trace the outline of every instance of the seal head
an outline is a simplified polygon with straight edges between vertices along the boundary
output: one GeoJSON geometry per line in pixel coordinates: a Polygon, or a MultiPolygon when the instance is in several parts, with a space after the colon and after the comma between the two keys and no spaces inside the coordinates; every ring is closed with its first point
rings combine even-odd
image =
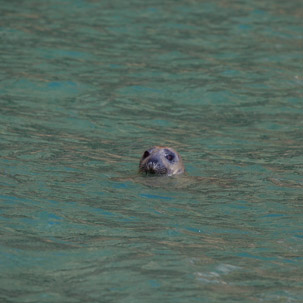
{"type": "Polygon", "coordinates": [[[154,146],[144,152],[141,158],[139,165],[139,172],[148,174],[159,175],[165,175],[170,176],[183,173],[184,169],[183,162],[181,157],[174,149],[167,147],[154,146]]]}

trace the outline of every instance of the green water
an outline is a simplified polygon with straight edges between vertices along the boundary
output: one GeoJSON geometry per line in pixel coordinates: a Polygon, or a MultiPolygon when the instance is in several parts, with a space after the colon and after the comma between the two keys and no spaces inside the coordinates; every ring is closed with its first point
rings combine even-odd
{"type": "Polygon", "coordinates": [[[92,0],[1,1],[0,36],[0,142],[0,303],[113,302],[118,303],[165,302],[303,302],[303,81],[303,6],[301,0],[233,1],[218,0],[210,1],[181,0],[177,1],[96,1],[92,0]],[[137,175],[138,163],[144,150],[156,144],[172,146],[183,156],[187,174],[176,178],[148,178],[137,175]]]}

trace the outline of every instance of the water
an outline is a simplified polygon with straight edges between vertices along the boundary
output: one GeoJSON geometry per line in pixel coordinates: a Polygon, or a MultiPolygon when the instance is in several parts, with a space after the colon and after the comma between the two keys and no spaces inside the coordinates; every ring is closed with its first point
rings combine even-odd
{"type": "Polygon", "coordinates": [[[303,217],[302,213],[303,161],[302,153],[303,139],[303,1],[159,1],[29,1],[2,1],[0,27],[0,90],[1,178],[0,301],[5,303],[20,302],[239,302],[303,302],[303,217]],[[183,156],[187,174],[176,178],[147,178],[137,175],[139,159],[145,149],[156,144],[172,146],[183,156]]]}

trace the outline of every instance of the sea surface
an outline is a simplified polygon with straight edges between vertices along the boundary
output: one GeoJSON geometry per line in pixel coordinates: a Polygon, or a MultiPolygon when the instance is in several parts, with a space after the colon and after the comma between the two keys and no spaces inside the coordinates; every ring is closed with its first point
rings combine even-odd
{"type": "Polygon", "coordinates": [[[244,303],[267,302],[284,303],[303,302],[303,0],[230,1],[162,0],[139,1],[105,0],[15,0],[0,2],[0,303],[194,303],[244,303]],[[154,145],[172,146],[183,156],[187,174],[175,177],[151,177],[138,175],[139,159],[144,151],[154,145]]]}

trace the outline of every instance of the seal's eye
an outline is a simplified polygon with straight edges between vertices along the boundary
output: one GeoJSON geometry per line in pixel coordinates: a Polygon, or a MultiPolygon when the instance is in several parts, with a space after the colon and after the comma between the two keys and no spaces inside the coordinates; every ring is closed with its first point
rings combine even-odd
{"type": "Polygon", "coordinates": [[[146,158],[151,154],[147,151],[145,151],[142,157],[144,159],[146,158]]]}
{"type": "Polygon", "coordinates": [[[175,156],[174,154],[167,154],[166,157],[167,160],[172,161],[174,160],[175,156]]]}

